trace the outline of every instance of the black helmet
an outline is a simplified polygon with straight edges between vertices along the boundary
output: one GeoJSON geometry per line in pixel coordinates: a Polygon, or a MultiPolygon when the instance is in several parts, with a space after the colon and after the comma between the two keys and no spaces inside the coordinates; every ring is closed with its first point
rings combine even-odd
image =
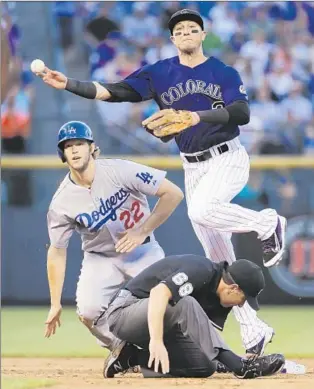
{"type": "Polygon", "coordinates": [[[168,27],[172,35],[173,29],[176,24],[182,21],[190,20],[195,22],[200,25],[203,31],[204,29],[204,25],[203,20],[200,14],[196,11],[188,9],[185,9],[178,11],[172,15],[168,23],[168,27]]]}

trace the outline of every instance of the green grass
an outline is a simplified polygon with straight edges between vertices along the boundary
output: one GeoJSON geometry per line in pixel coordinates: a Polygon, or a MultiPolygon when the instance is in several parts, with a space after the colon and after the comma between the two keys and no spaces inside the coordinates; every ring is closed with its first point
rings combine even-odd
{"type": "MultiPolygon", "coordinates": [[[[57,329],[57,333],[49,339],[44,338],[44,324],[49,308],[12,308],[4,307],[2,311],[2,356],[10,357],[104,357],[106,351],[97,344],[95,339],[79,321],[73,308],[65,308],[62,314],[62,326],[57,329]]],[[[280,352],[291,358],[305,357],[314,358],[313,326],[314,320],[314,309],[310,307],[263,307],[259,313],[260,317],[275,328],[276,334],[273,343],[267,347],[267,352],[280,352]]],[[[241,345],[239,328],[231,313],[228,320],[223,336],[229,346],[236,352],[242,354],[244,350],[241,345]]]]}
{"type": "Polygon", "coordinates": [[[2,389],[30,389],[43,388],[50,387],[56,384],[56,382],[51,380],[36,379],[32,379],[22,378],[24,379],[16,378],[2,377],[1,381],[1,385],[2,389]]]}

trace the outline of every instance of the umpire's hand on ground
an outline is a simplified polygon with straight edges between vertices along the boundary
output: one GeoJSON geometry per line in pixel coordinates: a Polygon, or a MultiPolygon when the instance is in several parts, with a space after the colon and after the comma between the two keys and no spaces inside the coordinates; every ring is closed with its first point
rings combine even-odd
{"type": "Polygon", "coordinates": [[[116,243],[115,248],[117,252],[122,253],[128,253],[135,249],[137,247],[141,245],[147,237],[148,235],[143,233],[140,229],[136,230],[137,229],[130,229],[121,233],[119,241],[116,243]]]}
{"type": "Polygon", "coordinates": [[[45,331],[45,337],[49,338],[50,336],[55,334],[58,325],[59,328],[61,325],[60,318],[62,310],[62,306],[60,305],[58,306],[51,306],[47,319],[45,323],[46,326],[45,331]]]}
{"type": "Polygon", "coordinates": [[[45,68],[44,72],[35,74],[42,78],[45,83],[57,89],[65,89],[67,82],[67,78],[63,73],[49,69],[50,68],[46,67],[45,68]]]}
{"type": "Polygon", "coordinates": [[[168,353],[163,341],[158,341],[150,340],[149,347],[150,356],[149,360],[148,365],[149,368],[153,368],[154,370],[157,373],[159,369],[159,364],[161,365],[161,369],[163,374],[167,374],[170,370],[168,353]],[[153,363],[154,363],[154,367],[153,367],[153,363]]]}

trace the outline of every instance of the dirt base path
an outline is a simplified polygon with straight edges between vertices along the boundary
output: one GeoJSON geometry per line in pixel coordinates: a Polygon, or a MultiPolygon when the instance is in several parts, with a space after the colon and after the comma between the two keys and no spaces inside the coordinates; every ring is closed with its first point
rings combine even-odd
{"type": "Polygon", "coordinates": [[[274,377],[251,380],[241,380],[237,379],[231,375],[215,374],[213,378],[203,379],[167,379],[166,382],[161,383],[160,379],[143,379],[141,375],[133,374],[126,375],[105,381],[102,376],[103,359],[64,358],[2,358],[2,373],[3,377],[12,377],[21,379],[22,382],[24,378],[41,379],[51,379],[57,383],[52,389],[101,389],[108,388],[131,389],[160,389],[160,386],[166,384],[167,389],[177,388],[184,389],[193,389],[197,387],[202,387],[207,388],[210,382],[210,389],[279,389],[314,389],[314,359],[299,360],[299,362],[305,364],[307,368],[307,374],[303,375],[292,375],[280,374],[274,377]]]}

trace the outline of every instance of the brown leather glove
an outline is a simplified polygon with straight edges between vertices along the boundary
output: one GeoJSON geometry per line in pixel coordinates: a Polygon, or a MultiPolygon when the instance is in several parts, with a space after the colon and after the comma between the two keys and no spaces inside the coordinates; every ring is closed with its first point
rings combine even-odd
{"type": "Polygon", "coordinates": [[[187,128],[192,126],[195,124],[192,112],[183,110],[165,109],[152,115],[141,123],[146,129],[146,130],[153,133],[156,136],[160,138],[166,136],[179,133],[187,128]]]}

